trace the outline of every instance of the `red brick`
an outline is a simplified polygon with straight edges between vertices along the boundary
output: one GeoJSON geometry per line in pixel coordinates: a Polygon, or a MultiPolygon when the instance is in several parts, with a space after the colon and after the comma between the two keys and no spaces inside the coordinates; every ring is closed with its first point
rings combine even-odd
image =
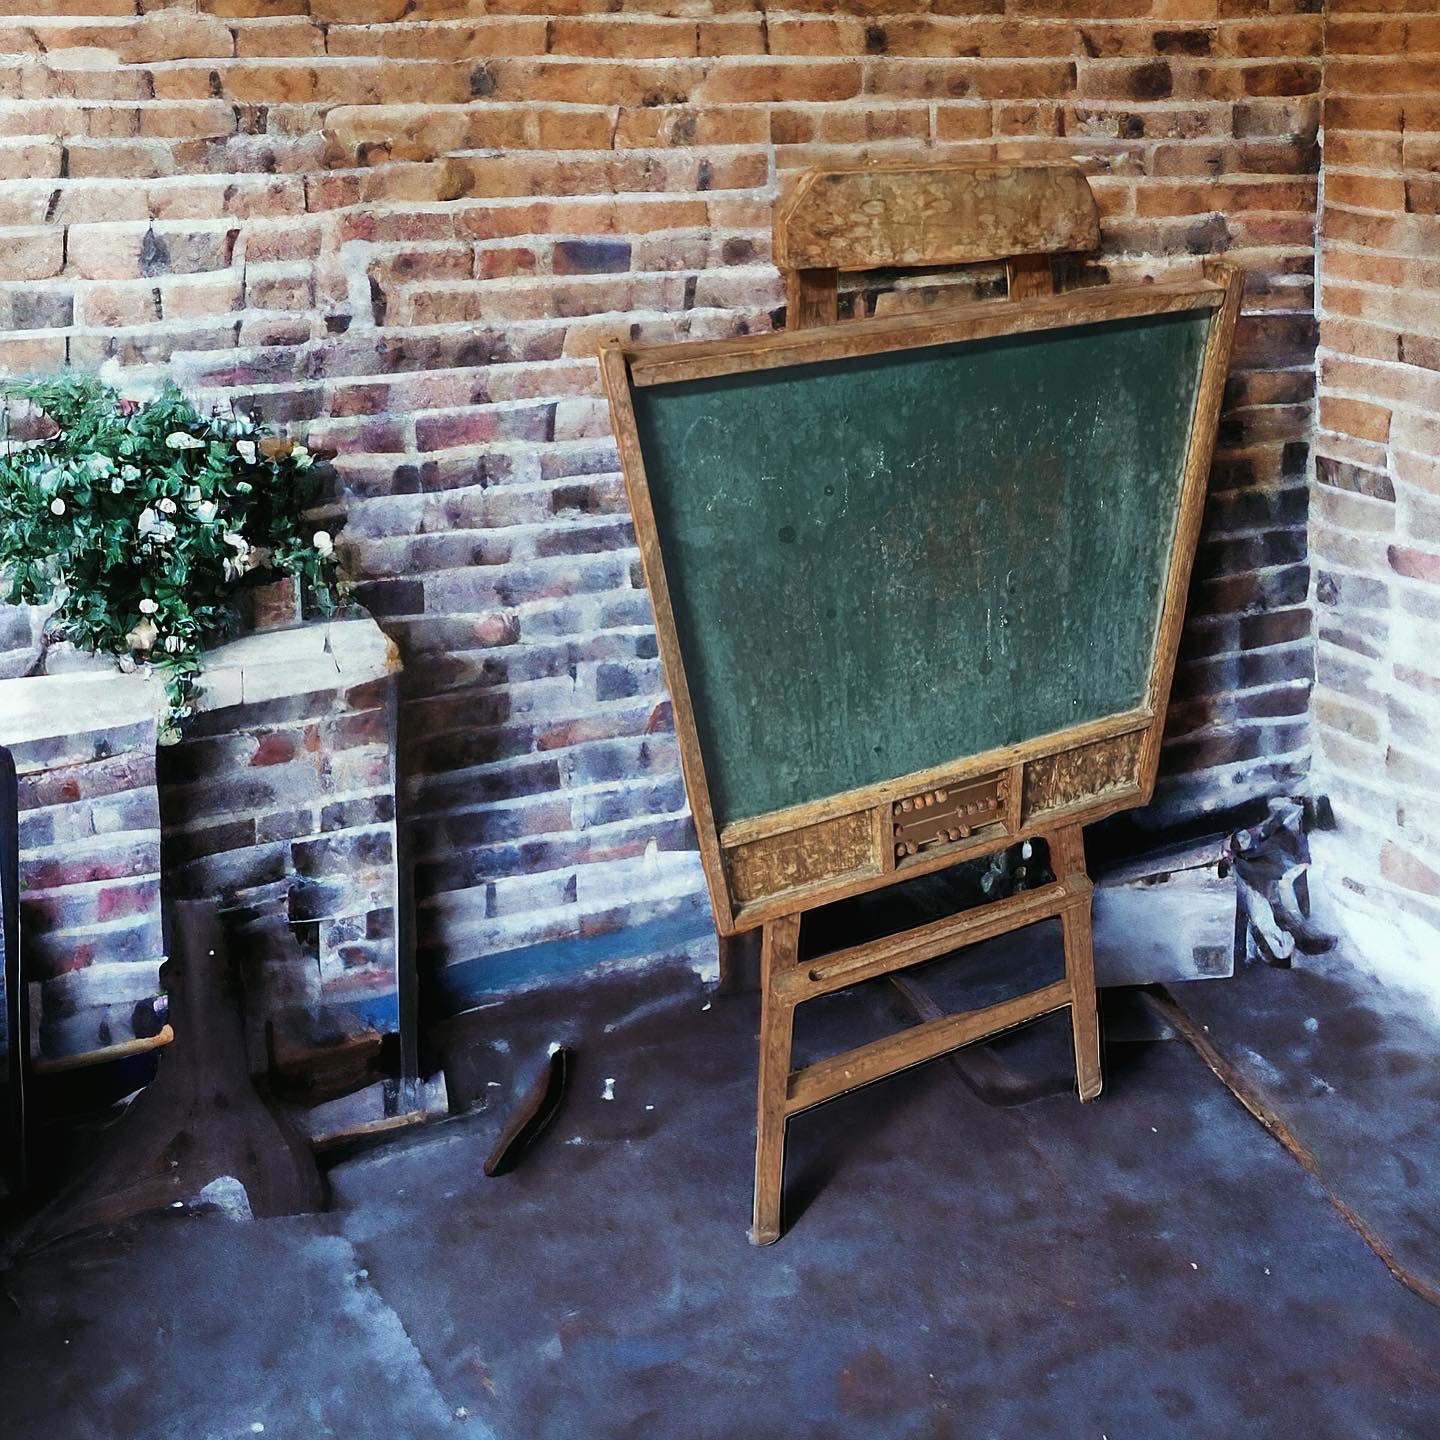
{"type": "Polygon", "coordinates": [[[1353,399],[1328,395],[1321,398],[1319,416],[1322,427],[1356,437],[1383,443],[1390,437],[1391,412],[1388,408],[1353,399]]]}
{"type": "Polygon", "coordinates": [[[550,22],[549,52],[558,55],[627,58],[689,57],[698,54],[698,26],[688,21],[573,18],[558,17],[550,22]]]}
{"type": "Polygon", "coordinates": [[[48,279],[59,274],[65,264],[64,233],[56,227],[0,231],[0,279],[8,281],[32,281],[48,279]]]}

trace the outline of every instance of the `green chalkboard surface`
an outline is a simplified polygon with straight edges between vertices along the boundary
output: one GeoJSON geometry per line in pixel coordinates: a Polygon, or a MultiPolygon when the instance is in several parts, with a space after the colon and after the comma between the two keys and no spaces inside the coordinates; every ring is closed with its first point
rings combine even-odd
{"type": "Polygon", "coordinates": [[[1137,708],[1146,698],[1210,314],[1187,311],[645,387],[632,392],[638,431],[715,817],[721,826],[1137,708]]]}

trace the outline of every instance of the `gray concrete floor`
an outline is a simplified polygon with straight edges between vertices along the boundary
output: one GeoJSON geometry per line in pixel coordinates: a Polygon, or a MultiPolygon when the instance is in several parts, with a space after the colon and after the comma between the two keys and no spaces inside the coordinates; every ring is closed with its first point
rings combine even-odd
{"type": "MultiPolygon", "coordinates": [[[[688,984],[658,993],[655,979],[623,980],[471,1016],[451,1029],[460,1054],[454,1088],[501,1095],[550,1038],[571,1038],[581,1053],[573,1088],[556,1126],[513,1175],[486,1181],[479,1169],[502,1105],[350,1161],[333,1172],[337,1208],[325,1215],[264,1222],[178,1212],[47,1251],[0,1275],[0,1432],[9,1440],[207,1440],[211,1437],[498,1437],[502,1440],[850,1440],[1118,1440],[1419,1437],[1440,1435],[1440,1312],[1399,1285],[1309,1178],[1180,1041],[1109,1046],[1106,1095],[1089,1107],[1064,1094],[1009,1109],[983,1104],[943,1060],[833,1103],[794,1122],[787,1180],[790,1233],[771,1249],[747,1245],[756,997],[711,998],[688,984]]],[[[834,1049],[891,1022],[886,992],[875,991],[813,1015],[806,1044],[834,1049]]],[[[1051,1017],[1010,1047],[1006,1063],[1054,1068],[1068,1045],[1063,1017],[1051,1017]]],[[[1392,1222],[1421,1250],[1437,1197],[1431,1168],[1408,1191],[1392,1222]]]]}

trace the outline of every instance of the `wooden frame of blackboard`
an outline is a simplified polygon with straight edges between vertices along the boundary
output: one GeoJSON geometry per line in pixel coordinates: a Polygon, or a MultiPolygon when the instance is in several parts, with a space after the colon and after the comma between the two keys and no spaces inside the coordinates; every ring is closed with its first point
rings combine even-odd
{"type": "Polygon", "coordinates": [[[679,752],[718,933],[729,936],[825,903],[937,869],[1020,840],[1086,824],[1149,799],[1155,782],[1162,733],[1242,287],[1237,268],[1211,262],[1204,278],[1148,285],[1106,286],[1028,299],[982,302],[905,316],[741,338],[653,345],[606,343],[599,355],[647,585],[654,605],[659,652],[673,702],[679,752]],[[1176,525],[1145,703],[1129,711],[807,803],[718,826],[715,819],[630,389],[723,375],[1181,312],[1211,314],[1181,486],[1176,525]],[[981,777],[995,778],[996,819],[959,840],[898,862],[886,835],[896,806],[981,777]],[[853,858],[861,819],[873,832],[866,861],[825,868],[827,852],[853,858]]]}

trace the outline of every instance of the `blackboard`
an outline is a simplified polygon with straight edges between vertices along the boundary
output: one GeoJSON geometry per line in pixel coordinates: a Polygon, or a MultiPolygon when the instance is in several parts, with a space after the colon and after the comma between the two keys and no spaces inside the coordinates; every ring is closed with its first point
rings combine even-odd
{"type": "Polygon", "coordinates": [[[715,819],[722,826],[1139,708],[1147,693],[1211,314],[1189,310],[659,384],[633,391],[637,432],[715,819]]]}

